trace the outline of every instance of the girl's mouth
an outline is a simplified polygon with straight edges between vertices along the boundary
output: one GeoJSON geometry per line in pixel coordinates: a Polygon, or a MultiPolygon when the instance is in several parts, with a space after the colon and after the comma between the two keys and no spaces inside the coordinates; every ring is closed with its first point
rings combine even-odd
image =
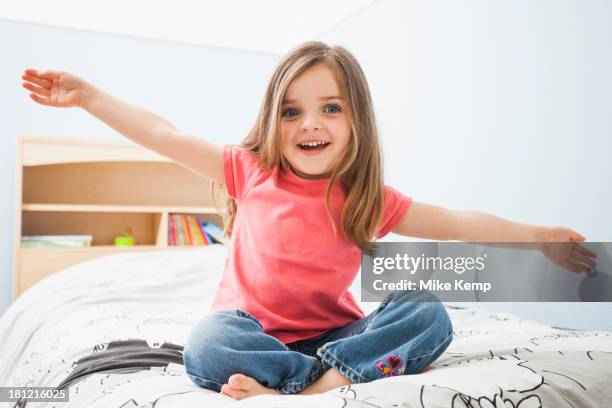
{"type": "Polygon", "coordinates": [[[311,141],[307,142],[304,142],[297,145],[300,150],[304,153],[310,155],[317,154],[327,148],[331,143],[324,141],[311,141]]]}

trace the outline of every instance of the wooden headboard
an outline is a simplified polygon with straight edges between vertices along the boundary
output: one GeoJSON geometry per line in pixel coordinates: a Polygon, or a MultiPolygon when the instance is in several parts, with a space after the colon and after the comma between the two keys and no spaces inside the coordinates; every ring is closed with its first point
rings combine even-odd
{"type": "Polygon", "coordinates": [[[13,294],[15,299],[28,288],[44,277],[72,265],[94,258],[125,251],[146,251],[176,248],[168,245],[168,220],[171,213],[196,214],[222,227],[222,219],[215,208],[209,181],[193,173],[167,158],[129,141],[120,141],[20,136],[18,142],[16,193],[16,220],[14,248],[13,294]],[[93,235],[91,247],[77,248],[21,248],[21,237],[27,235],[93,235]],[[114,237],[122,234],[126,227],[131,227],[137,245],[130,247],[114,247],[114,237]]]}

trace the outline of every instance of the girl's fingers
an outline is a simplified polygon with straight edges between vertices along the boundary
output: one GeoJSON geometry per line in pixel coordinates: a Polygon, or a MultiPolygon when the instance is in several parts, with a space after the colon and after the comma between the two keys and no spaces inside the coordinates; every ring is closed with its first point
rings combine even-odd
{"type": "Polygon", "coordinates": [[[51,81],[36,77],[29,75],[22,75],[22,79],[36,84],[45,88],[49,89],[53,86],[51,81]]]}
{"type": "Polygon", "coordinates": [[[586,238],[580,234],[575,231],[571,230],[570,231],[570,241],[577,241],[581,242],[585,240],[586,238]]]}
{"type": "Polygon", "coordinates": [[[38,70],[30,68],[28,68],[24,70],[25,74],[32,76],[38,76],[38,70]]]}
{"type": "Polygon", "coordinates": [[[49,106],[49,103],[47,99],[46,98],[42,98],[35,94],[30,94],[30,97],[36,102],[43,105],[48,106],[49,106]]]}
{"type": "Polygon", "coordinates": [[[578,245],[575,250],[582,254],[590,257],[595,258],[597,257],[597,253],[594,252],[581,245],[578,245]]]}
{"type": "Polygon", "coordinates": [[[582,262],[582,263],[590,266],[591,267],[595,267],[596,263],[592,258],[582,254],[578,252],[574,252],[572,255],[575,260],[582,262]]]}
{"type": "Polygon", "coordinates": [[[36,76],[40,77],[41,78],[50,80],[57,79],[60,77],[61,73],[60,71],[46,70],[44,71],[37,71],[36,76]]]}
{"type": "Polygon", "coordinates": [[[29,83],[23,83],[23,87],[37,94],[39,94],[45,97],[49,97],[50,93],[50,90],[45,88],[39,87],[29,83]]]}
{"type": "Polygon", "coordinates": [[[566,262],[569,267],[570,270],[574,272],[579,273],[582,271],[586,271],[587,267],[575,261],[570,258],[566,262]]]}

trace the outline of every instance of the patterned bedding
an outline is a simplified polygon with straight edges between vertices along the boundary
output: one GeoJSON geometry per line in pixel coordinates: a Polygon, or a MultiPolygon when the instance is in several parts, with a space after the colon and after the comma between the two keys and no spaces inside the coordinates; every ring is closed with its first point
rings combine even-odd
{"type": "MultiPolygon", "coordinates": [[[[70,401],[62,403],[0,403],[0,407],[204,407],[432,407],[502,407],[506,408],[557,407],[612,407],[612,333],[555,329],[510,315],[447,307],[454,325],[454,341],[430,371],[418,375],[390,377],[369,383],[346,386],[317,395],[258,396],[240,401],[195,386],[186,375],[181,359],[183,346],[191,328],[209,309],[225,263],[226,247],[217,245],[203,248],[166,250],[150,253],[124,253],[86,262],[48,277],[22,295],[0,319],[0,386],[56,386],[62,384],[69,386],[70,401]]],[[[376,303],[362,303],[367,314],[376,308],[376,303]]]]}

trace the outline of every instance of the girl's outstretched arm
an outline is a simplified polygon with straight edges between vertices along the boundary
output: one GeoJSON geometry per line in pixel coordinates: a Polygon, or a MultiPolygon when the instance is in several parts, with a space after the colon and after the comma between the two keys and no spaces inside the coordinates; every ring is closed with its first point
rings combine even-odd
{"type": "Polygon", "coordinates": [[[574,272],[583,272],[596,265],[594,259],[596,254],[580,244],[585,238],[577,232],[565,227],[548,227],[518,223],[500,217],[485,213],[472,211],[456,211],[428,204],[413,202],[408,211],[392,232],[402,235],[434,240],[453,240],[480,243],[487,245],[494,243],[507,243],[500,246],[529,249],[539,249],[553,262],[574,272]],[[555,243],[572,243],[567,245],[560,245],[555,243]]]}
{"type": "Polygon", "coordinates": [[[78,107],[82,108],[127,138],[162,155],[167,157],[193,172],[220,184],[224,184],[222,148],[199,138],[182,133],[175,128],[171,123],[151,112],[129,104],[105,92],[75,75],[60,71],[40,71],[27,68],[21,78],[26,81],[22,86],[31,92],[30,97],[40,105],[55,107],[78,107]]]}

